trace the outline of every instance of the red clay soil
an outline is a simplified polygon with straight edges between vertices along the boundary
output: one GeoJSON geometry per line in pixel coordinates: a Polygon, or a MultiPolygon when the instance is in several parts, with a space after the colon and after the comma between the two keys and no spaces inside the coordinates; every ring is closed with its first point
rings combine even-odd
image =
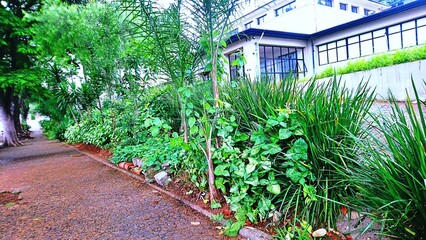
{"type": "Polygon", "coordinates": [[[179,202],[151,188],[141,181],[123,174],[80,153],[66,145],[55,141],[50,141],[38,135],[35,139],[30,140],[22,147],[0,149],[0,192],[6,191],[10,192],[17,189],[22,192],[23,200],[7,199],[2,194],[2,199],[7,202],[13,200],[14,204],[0,204],[0,239],[189,239],[229,239],[219,234],[218,226],[208,219],[179,202]]]}

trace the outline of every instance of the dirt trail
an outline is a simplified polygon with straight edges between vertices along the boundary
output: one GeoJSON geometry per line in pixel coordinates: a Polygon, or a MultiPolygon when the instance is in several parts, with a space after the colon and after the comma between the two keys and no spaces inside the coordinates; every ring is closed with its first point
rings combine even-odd
{"type": "Polygon", "coordinates": [[[23,199],[16,203],[8,203],[0,206],[0,239],[186,239],[223,239],[214,225],[207,219],[179,202],[157,192],[143,183],[93,160],[62,143],[49,141],[38,133],[35,139],[27,141],[23,147],[9,148],[0,149],[0,190],[12,191],[19,190],[23,199]],[[198,226],[190,222],[200,222],[198,226]]]}

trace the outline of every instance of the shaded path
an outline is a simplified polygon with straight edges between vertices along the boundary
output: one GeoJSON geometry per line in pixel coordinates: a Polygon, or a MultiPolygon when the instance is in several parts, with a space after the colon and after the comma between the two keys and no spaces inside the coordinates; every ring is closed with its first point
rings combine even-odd
{"type": "Polygon", "coordinates": [[[179,202],[157,192],[139,181],[97,162],[61,143],[48,140],[40,135],[25,143],[23,147],[0,149],[0,190],[21,189],[23,200],[13,206],[0,205],[0,239],[186,239],[218,239],[222,238],[209,220],[183,205],[179,202]],[[192,225],[191,222],[199,222],[201,225],[192,225]]]}

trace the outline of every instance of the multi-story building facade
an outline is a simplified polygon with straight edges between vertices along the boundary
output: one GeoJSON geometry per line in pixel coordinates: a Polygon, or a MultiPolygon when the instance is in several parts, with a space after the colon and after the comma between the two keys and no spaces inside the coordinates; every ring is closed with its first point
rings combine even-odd
{"type": "Polygon", "coordinates": [[[241,13],[240,17],[234,20],[230,40],[225,52],[229,60],[229,75],[231,80],[242,74],[253,79],[259,76],[266,76],[281,79],[289,74],[296,74],[300,77],[310,77],[331,66],[340,66],[350,60],[370,57],[375,54],[426,44],[426,0],[417,0],[401,6],[392,8],[383,4],[366,0],[277,0],[268,2],[258,1],[249,8],[241,13]],[[242,54],[245,58],[246,62],[243,67],[232,66],[232,61],[242,54]]]}

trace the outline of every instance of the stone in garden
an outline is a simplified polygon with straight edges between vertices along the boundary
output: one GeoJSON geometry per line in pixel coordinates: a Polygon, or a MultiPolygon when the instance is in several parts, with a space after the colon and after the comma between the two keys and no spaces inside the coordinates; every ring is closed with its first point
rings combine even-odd
{"type": "Polygon", "coordinates": [[[132,161],[133,165],[137,166],[138,167],[142,167],[144,165],[144,161],[142,159],[138,158],[133,158],[132,161]]]}
{"type": "Polygon", "coordinates": [[[162,170],[168,172],[170,172],[170,166],[169,162],[166,162],[162,164],[161,167],[162,170]]]}
{"type": "Polygon", "coordinates": [[[168,175],[167,172],[163,171],[162,171],[158,173],[157,173],[154,178],[158,185],[159,184],[161,186],[166,186],[170,181],[171,183],[171,179],[168,175]]]}
{"type": "Polygon", "coordinates": [[[155,179],[154,178],[157,173],[155,169],[153,168],[149,168],[144,172],[143,173],[145,177],[145,181],[149,183],[151,183],[155,181],[155,179]]]}
{"type": "Polygon", "coordinates": [[[14,189],[10,192],[13,194],[18,194],[22,192],[20,189],[14,189]]]}
{"type": "Polygon", "coordinates": [[[270,235],[266,234],[266,233],[252,227],[246,226],[241,229],[240,228],[239,234],[243,237],[247,239],[254,240],[271,240],[274,238],[270,235]]]}
{"type": "Polygon", "coordinates": [[[358,219],[362,217],[359,213],[355,211],[351,211],[350,215],[350,219],[353,220],[354,220],[358,219]]]}
{"type": "Polygon", "coordinates": [[[319,228],[321,229],[318,229],[312,233],[312,236],[315,237],[322,237],[326,235],[327,234],[327,230],[323,228],[319,228]]]}
{"type": "Polygon", "coordinates": [[[18,195],[18,200],[23,200],[23,194],[22,193],[18,195]]]}
{"type": "Polygon", "coordinates": [[[274,211],[273,215],[273,219],[272,220],[274,224],[278,223],[280,220],[282,216],[282,213],[278,212],[279,211],[274,211]]]}

